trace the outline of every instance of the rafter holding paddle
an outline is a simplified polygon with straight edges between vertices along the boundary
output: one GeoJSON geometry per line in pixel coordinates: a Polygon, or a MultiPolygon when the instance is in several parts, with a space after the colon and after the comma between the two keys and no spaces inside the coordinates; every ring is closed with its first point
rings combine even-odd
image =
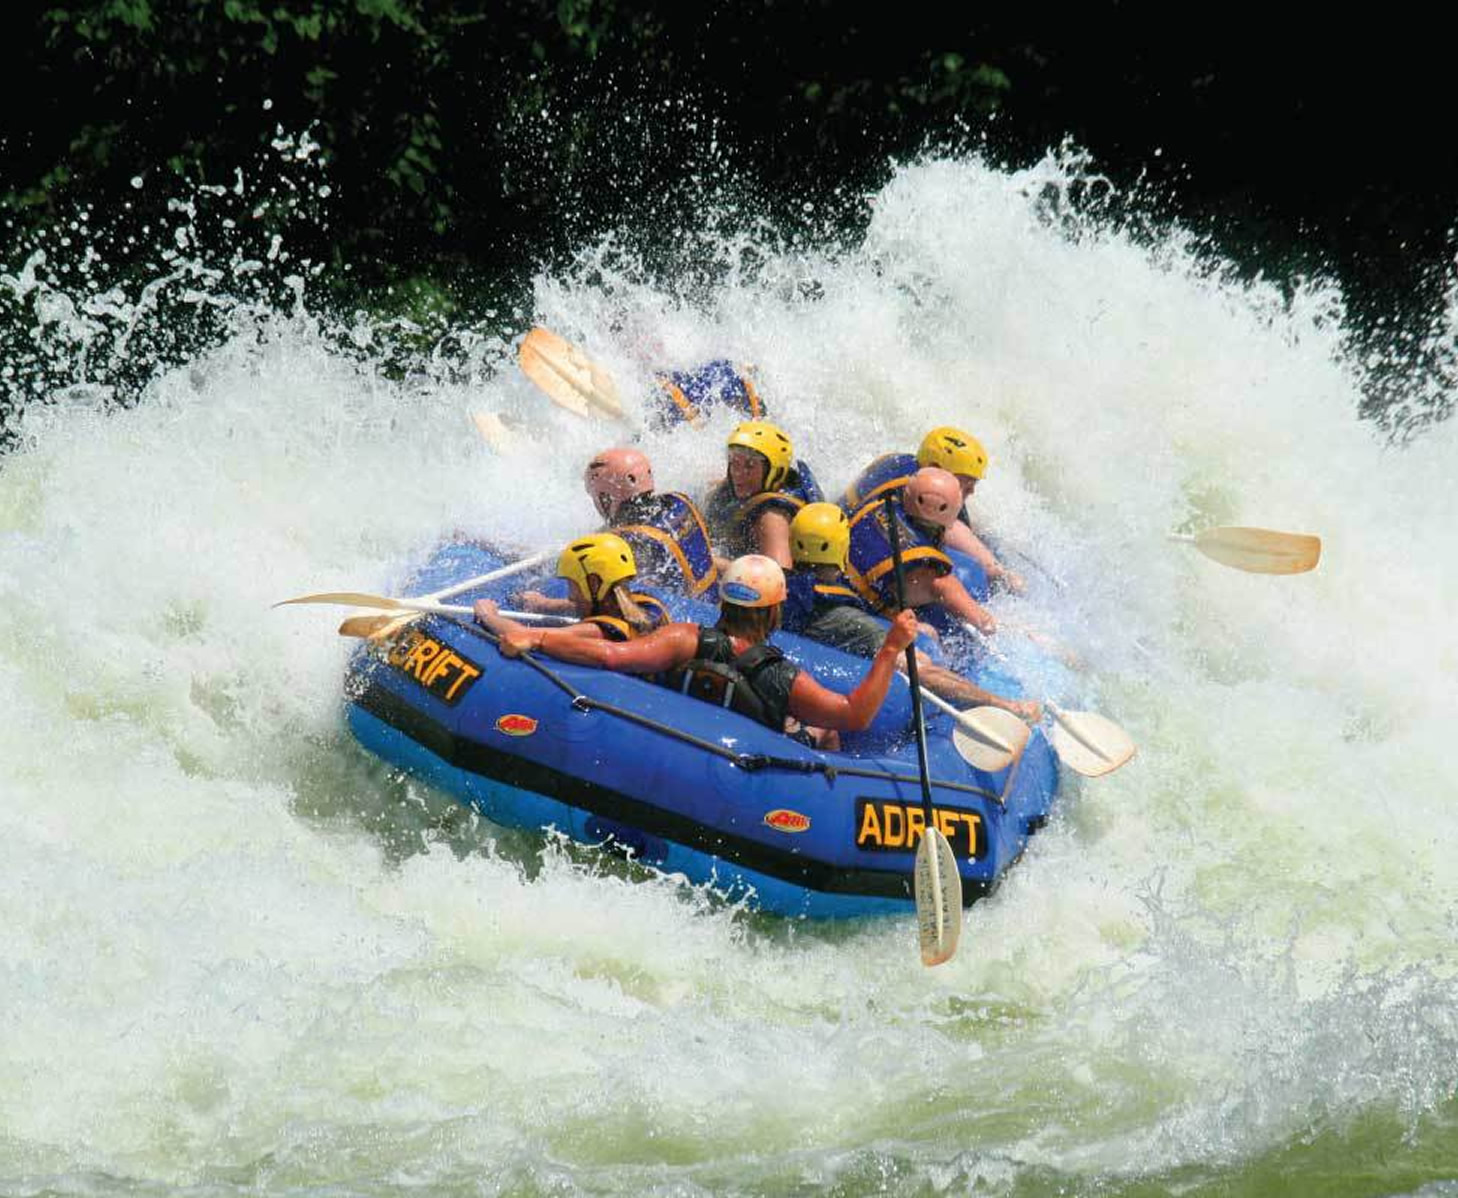
{"type": "MultiPolygon", "coordinates": [[[[438,602],[455,596],[546,563],[554,558],[553,551],[541,551],[513,563],[465,580],[419,598],[427,602],[438,602]]],[[[339,627],[339,634],[345,636],[364,636],[374,640],[382,640],[394,635],[418,618],[421,612],[412,610],[406,614],[389,617],[381,624],[377,615],[369,614],[346,618],[339,627]]],[[[355,606],[375,606],[368,603],[355,606]]]]}
{"type": "MultiPolygon", "coordinates": [[[[962,917],[962,884],[957,862],[949,842],[937,826],[931,793],[929,765],[915,645],[906,647],[905,670],[910,681],[913,718],[916,741],[924,823],[913,865],[913,888],[916,907],[920,950],[923,964],[928,968],[945,962],[954,955],[960,936],[962,917]]],[[[886,497],[889,536],[898,609],[905,609],[905,587],[898,521],[890,509],[892,498],[886,497]]]]}
{"type": "MultiPolygon", "coordinates": [[[[408,598],[390,597],[361,592],[324,592],[295,597],[274,603],[274,607],[301,604],[328,604],[377,609],[381,611],[408,612],[414,615],[436,614],[469,619],[474,618],[473,607],[445,604],[426,598],[408,598]]],[[[502,611],[501,614],[516,620],[560,624],[569,624],[575,622],[568,617],[529,612],[502,611]]],[[[342,625],[341,635],[369,635],[365,632],[345,633],[342,625]]],[[[395,617],[366,617],[361,619],[380,619],[391,620],[395,617]]]]}

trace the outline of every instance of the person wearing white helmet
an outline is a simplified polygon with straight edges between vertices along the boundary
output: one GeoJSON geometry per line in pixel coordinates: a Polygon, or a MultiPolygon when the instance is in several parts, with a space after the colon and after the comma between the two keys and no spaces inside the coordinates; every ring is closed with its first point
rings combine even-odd
{"type": "MultiPolygon", "coordinates": [[[[876,615],[845,575],[850,541],[850,524],[841,508],[828,502],[804,506],[791,523],[791,549],[795,565],[787,580],[787,597],[784,607],[783,629],[858,656],[870,657],[877,651],[885,634],[885,620],[876,615]]],[[[963,706],[989,705],[1003,708],[1033,723],[1043,715],[1040,703],[1007,698],[983,689],[917,650],[918,671],[921,685],[940,697],[963,706]]]]}
{"type": "MultiPolygon", "coordinates": [[[[562,631],[570,635],[625,642],[647,633],[669,622],[668,610],[657,597],[628,588],[637,573],[636,561],[628,543],[613,533],[597,533],[573,541],[560,553],[556,575],[568,583],[570,611],[579,621],[562,631]]],[[[497,604],[484,598],[474,605],[476,621],[499,635],[525,630],[524,626],[500,614],[497,604]]]]}
{"type": "Polygon", "coordinates": [[[888,519],[898,520],[904,566],[905,600],[910,608],[941,607],[958,620],[965,622],[987,636],[996,631],[996,623],[990,613],[971,596],[954,572],[952,561],[942,549],[947,531],[957,520],[961,492],[953,475],[937,466],[918,470],[890,499],[866,503],[850,520],[848,574],[859,594],[877,611],[893,610],[897,600],[888,519]]]}
{"type": "Polygon", "coordinates": [[[982,566],[990,582],[1019,593],[1026,588],[1022,577],[1004,565],[972,528],[966,504],[986,474],[990,457],[979,440],[964,430],[950,426],[941,426],[926,433],[915,455],[907,453],[889,453],[875,459],[848,487],[840,502],[847,515],[853,515],[867,505],[904,486],[918,469],[934,466],[944,469],[953,475],[959,485],[962,501],[956,522],[946,530],[944,547],[968,554],[982,566]]]}
{"type": "MultiPolygon", "coordinates": [[[[859,731],[868,727],[883,703],[902,653],[915,639],[917,627],[914,613],[908,610],[894,617],[866,675],[848,695],[826,688],[767,642],[778,627],[786,591],[784,574],[776,562],[762,555],[746,555],[729,564],[720,582],[720,616],[714,628],[676,622],[630,642],[618,643],[571,636],[561,629],[522,629],[502,635],[499,648],[508,656],[536,650],[560,660],[634,674],[658,676],[665,685],[725,707],[781,732],[794,731],[794,724],[831,731],[859,731]]],[[[821,742],[821,747],[834,747],[834,740],[821,742]]]]}

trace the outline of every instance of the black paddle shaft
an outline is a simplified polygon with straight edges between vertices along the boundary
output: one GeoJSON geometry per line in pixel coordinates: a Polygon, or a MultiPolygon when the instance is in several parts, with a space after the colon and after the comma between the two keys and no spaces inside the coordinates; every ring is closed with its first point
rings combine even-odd
{"type": "MultiPolygon", "coordinates": [[[[919,681],[915,647],[914,643],[906,648],[906,668],[910,685],[925,822],[928,830],[933,826],[934,816],[931,793],[923,710],[919,681]]],[[[893,506],[893,497],[889,494],[883,502],[882,514],[885,518],[892,557],[898,612],[905,609],[905,587],[900,546],[899,517],[893,506]]]]}

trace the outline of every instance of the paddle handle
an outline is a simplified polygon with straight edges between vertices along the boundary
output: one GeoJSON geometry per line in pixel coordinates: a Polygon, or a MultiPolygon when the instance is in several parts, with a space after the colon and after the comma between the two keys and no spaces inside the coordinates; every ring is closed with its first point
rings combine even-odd
{"type": "Polygon", "coordinates": [[[921,698],[953,718],[958,724],[969,732],[1004,752],[1013,753],[1017,751],[1013,746],[1008,744],[993,731],[984,727],[968,717],[966,713],[934,693],[924,688],[920,688],[921,698]]]}
{"type": "MultiPolygon", "coordinates": [[[[924,813],[927,826],[931,828],[934,818],[924,716],[915,647],[914,643],[905,650],[907,676],[911,684],[911,695],[924,813]]],[[[898,516],[892,505],[894,501],[890,494],[883,501],[882,510],[887,522],[888,537],[892,555],[894,579],[898,611],[905,609],[905,592],[898,516]]]]}
{"type": "Polygon", "coordinates": [[[432,601],[443,600],[498,580],[527,570],[551,560],[553,551],[545,550],[511,564],[452,585],[422,597],[423,601],[432,601]]]}
{"type": "MultiPolygon", "coordinates": [[[[438,614],[470,618],[474,618],[474,611],[472,607],[400,600],[400,605],[408,609],[428,614],[438,614]]],[[[546,623],[558,626],[567,626],[577,622],[574,618],[550,613],[543,613],[498,609],[498,614],[512,620],[534,623],[546,623]]]]}

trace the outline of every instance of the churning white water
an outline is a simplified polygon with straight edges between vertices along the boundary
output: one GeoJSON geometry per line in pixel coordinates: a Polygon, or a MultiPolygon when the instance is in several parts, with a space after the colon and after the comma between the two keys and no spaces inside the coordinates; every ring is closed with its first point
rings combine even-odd
{"type": "MultiPolygon", "coordinates": [[[[95,387],[42,396],[21,370],[5,383],[27,405],[22,442],[0,469],[0,1192],[254,1191],[568,1193],[1164,1192],[1438,1192],[1458,1171],[1458,775],[1449,738],[1458,708],[1458,430],[1448,420],[1396,447],[1357,414],[1369,362],[1353,348],[1335,289],[1242,281],[1178,230],[1138,238],[1078,209],[1075,162],[1054,158],[1025,173],[954,159],[905,166],[878,195],[863,243],[831,254],[724,241],[722,278],[702,306],[681,305],[605,252],[568,278],[539,278],[533,321],[569,335],[612,371],[635,408],[655,366],[684,367],[720,355],[755,363],[768,404],[831,491],[879,451],[908,450],[935,423],[970,427],[993,455],[974,513],[1025,561],[1031,595],[1002,609],[1056,631],[1088,660],[1088,705],[1116,719],[1140,745],[1135,761],[1107,779],[1067,780],[1056,816],[995,896],[969,911],[960,952],[947,967],[920,968],[911,918],[845,926],[783,923],[478,820],[363,754],[341,726],[339,610],[269,606],[307,590],[387,590],[439,535],[457,530],[543,549],[595,523],[578,478],[590,452],[633,434],[558,411],[511,366],[508,342],[479,340],[468,382],[423,355],[407,382],[390,382],[369,321],[348,342],[303,303],[236,307],[231,336],[157,375],[133,410],[110,410],[95,387]],[[1320,533],[1321,568],[1289,579],[1226,570],[1166,536],[1222,523],[1320,533]],[[472,410],[494,410],[519,431],[517,448],[493,454],[472,431],[472,410]]],[[[36,264],[3,283],[33,306],[38,338],[89,353],[153,318],[143,297],[89,295],[36,264]]],[[[695,488],[722,463],[719,427],[646,437],[661,488],[695,488]]],[[[185,280],[197,303],[228,304],[228,268],[185,280]]],[[[1454,395],[1452,378],[1412,378],[1414,404],[1454,395]]],[[[1452,309],[1424,335],[1454,339],[1452,309]]]]}

